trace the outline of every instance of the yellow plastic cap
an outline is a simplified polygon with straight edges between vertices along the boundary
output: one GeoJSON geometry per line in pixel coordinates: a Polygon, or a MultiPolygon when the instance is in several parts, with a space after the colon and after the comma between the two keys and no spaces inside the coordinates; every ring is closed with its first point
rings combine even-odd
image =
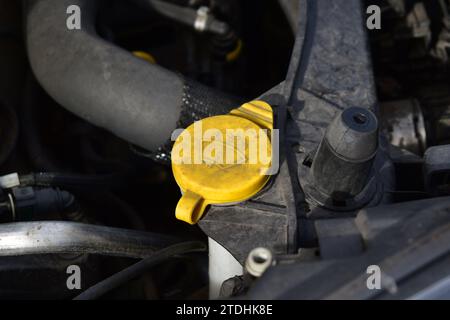
{"type": "Polygon", "coordinates": [[[176,218],[191,224],[196,224],[201,218],[207,206],[211,204],[230,204],[244,201],[256,195],[266,184],[271,176],[266,175],[271,165],[272,157],[271,153],[272,149],[270,138],[273,125],[273,113],[270,105],[262,101],[253,101],[231,111],[228,115],[215,116],[198,121],[184,130],[177,139],[172,150],[172,169],[176,181],[182,191],[183,195],[176,208],[176,218]]]}
{"type": "Polygon", "coordinates": [[[146,61],[152,64],[156,64],[156,60],[150,53],[143,51],[133,51],[133,55],[146,61]]]}

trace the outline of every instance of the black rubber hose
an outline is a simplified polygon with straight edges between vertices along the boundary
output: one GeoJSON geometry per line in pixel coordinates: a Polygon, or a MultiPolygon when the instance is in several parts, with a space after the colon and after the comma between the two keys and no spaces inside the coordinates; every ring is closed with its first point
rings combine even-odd
{"type": "MultiPolygon", "coordinates": [[[[95,21],[99,0],[25,0],[26,44],[30,63],[37,80],[52,98],[73,113],[98,126],[106,129],[125,140],[151,151],[157,151],[162,145],[166,145],[174,129],[188,125],[199,118],[225,113],[237,105],[234,100],[198,84],[190,82],[180,76],[157,65],[151,64],[100,38],[95,31],[95,21]],[[81,9],[81,30],[70,30],[65,24],[70,15],[66,13],[68,8],[75,5],[81,9]]],[[[159,150],[163,153],[168,150],[159,150]]]]}
{"type": "Polygon", "coordinates": [[[156,252],[149,257],[125,269],[102,281],[96,284],[74,298],[74,300],[92,300],[97,299],[114,289],[141,275],[150,268],[172,257],[193,252],[197,252],[206,250],[205,244],[198,242],[186,242],[184,243],[176,244],[156,252]]]}

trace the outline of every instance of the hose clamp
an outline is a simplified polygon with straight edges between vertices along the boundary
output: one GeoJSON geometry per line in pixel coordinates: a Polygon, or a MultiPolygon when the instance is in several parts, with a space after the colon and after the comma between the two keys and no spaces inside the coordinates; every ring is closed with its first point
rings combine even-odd
{"type": "Polygon", "coordinates": [[[195,30],[200,31],[198,32],[203,32],[206,30],[207,26],[207,21],[208,23],[210,9],[209,8],[205,6],[201,6],[197,11],[197,16],[194,25],[195,30]]]}

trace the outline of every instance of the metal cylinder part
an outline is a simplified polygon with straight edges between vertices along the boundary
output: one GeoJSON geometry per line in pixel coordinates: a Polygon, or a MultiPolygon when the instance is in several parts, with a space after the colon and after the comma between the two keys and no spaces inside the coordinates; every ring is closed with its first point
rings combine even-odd
{"type": "Polygon", "coordinates": [[[259,247],[254,249],[250,252],[245,264],[246,270],[249,274],[255,277],[259,277],[272,265],[273,261],[273,256],[270,250],[262,247],[259,247]]]}

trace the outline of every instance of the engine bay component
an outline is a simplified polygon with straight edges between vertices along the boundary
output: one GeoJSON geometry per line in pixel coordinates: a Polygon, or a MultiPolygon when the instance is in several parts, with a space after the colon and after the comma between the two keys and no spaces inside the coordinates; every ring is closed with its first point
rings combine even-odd
{"type": "Polygon", "coordinates": [[[96,284],[74,298],[74,300],[91,300],[100,298],[101,296],[115,288],[116,288],[131,280],[140,274],[145,272],[146,270],[171,257],[184,254],[204,251],[205,247],[202,242],[186,242],[184,243],[176,244],[158,251],[149,256],[137,263],[115,275],[96,284]]]}
{"type": "MultiPolygon", "coordinates": [[[[260,99],[276,107],[274,128],[284,128],[280,134],[280,171],[273,178],[269,187],[248,201],[225,207],[212,205],[198,224],[207,235],[225,248],[243,265],[251,251],[258,247],[268,248],[274,255],[297,254],[299,248],[317,247],[316,220],[353,216],[358,208],[375,206],[389,202],[391,195],[388,190],[395,189],[392,163],[388,156],[387,144],[383,137],[379,137],[378,130],[376,97],[371,73],[369,55],[365,48],[365,32],[359,28],[362,17],[355,8],[359,6],[359,2],[342,1],[330,7],[328,1],[314,1],[301,4],[304,9],[299,30],[304,33],[297,33],[297,46],[294,51],[286,82],[262,95],[260,99]],[[358,115],[353,111],[363,109],[362,113],[367,119],[367,132],[354,132],[362,136],[362,154],[361,159],[367,174],[365,182],[357,182],[367,186],[367,192],[361,192],[362,197],[340,202],[335,202],[331,208],[317,201],[311,201],[307,194],[313,154],[317,151],[328,126],[349,108],[348,114],[358,115]],[[330,35],[341,29],[354,30],[352,34],[343,35],[344,41],[338,43],[330,40],[330,35]],[[304,59],[295,60],[302,55],[306,55],[304,59]],[[308,25],[309,19],[316,21],[308,25]],[[303,61],[308,61],[307,65],[302,65],[303,61]]],[[[337,174],[341,167],[337,167],[333,174],[337,174]]],[[[353,144],[343,145],[352,149],[353,144]]]]}
{"type": "Polygon", "coordinates": [[[312,162],[311,175],[308,185],[310,189],[309,195],[313,197],[318,197],[319,203],[327,204],[334,208],[337,203],[344,203],[350,199],[358,196],[366,186],[369,175],[378,147],[378,122],[376,117],[370,110],[354,107],[348,109],[337,115],[328,127],[324,137],[320,144],[312,162]]]}
{"type": "Polygon", "coordinates": [[[174,145],[172,152],[172,168],[174,176],[183,193],[183,195],[176,208],[176,217],[181,220],[194,225],[199,221],[208,205],[230,204],[244,201],[254,196],[266,185],[270,177],[269,173],[272,163],[272,145],[270,139],[273,122],[272,107],[263,101],[253,101],[243,105],[239,108],[231,111],[229,115],[217,116],[200,120],[181,132],[174,145]]]}
{"type": "Polygon", "coordinates": [[[181,6],[168,2],[157,0],[133,0],[142,7],[149,7],[156,10],[159,13],[167,17],[191,27],[200,32],[209,32],[220,35],[224,35],[231,31],[229,27],[226,23],[217,20],[209,11],[209,7],[203,6],[196,10],[188,7],[181,6]]]}
{"type": "Polygon", "coordinates": [[[27,25],[26,29],[27,45],[31,65],[38,81],[55,100],[72,112],[98,126],[109,130],[118,136],[150,151],[156,151],[166,144],[173,130],[193,122],[192,115],[198,113],[207,116],[226,112],[231,100],[221,97],[201,85],[189,82],[182,77],[157,65],[147,63],[128,52],[101,39],[95,32],[95,21],[98,3],[89,0],[65,1],[29,0],[26,6],[27,25]],[[70,5],[78,5],[84,14],[83,24],[80,30],[75,31],[63,27],[55,29],[55,25],[65,26],[67,17],[66,10],[70,5]],[[206,96],[212,103],[202,100],[200,105],[197,100],[201,91],[201,97],[206,96]]]}
{"type": "Polygon", "coordinates": [[[401,100],[397,101],[385,102],[380,105],[380,115],[382,128],[383,132],[391,144],[392,145],[405,149],[415,154],[420,155],[426,150],[426,145],[427,141],[425,123],[424,117],[417,100],[401,100]]]}
{"type": "Polygon", "coordinates": [[[268,249],[264,248],[256,248],[251,251],[246,261],[245,267],[247,272],[251,275],[255,277],[260,277],[264,273],[266,269],[272,265],[273,261],[272,253],[268,249]]]}
{"type": "Polygon", "coordinates": [[[141,258],[148,256],[156,249],[175,243],[176,239],[166,236],[158,235],[128,230],[123,230],[101,226],[97,226],[80,223],[52,221],[53,222],[25,222],[0,225],[0,237],[2,240],[0,246],[0,256],[11,256],[41,254],[68,253],[90,253],[128,257],[141,258]]]}
{"type": "Polygon", "coordinates": [[[425,187],[429,193],[436,196],[449,194],[450,190],[450,184],[448,179],[450,171],[450,161],[449,157],[450,145],[444,145],[442,146],[435,146],[428,149],[427,150],[424,156],[424,175],[425,187]]]}
{"type": "MultiPolygon", "coordinates": [[[[449,298],[450,279],[450,123],[449,0],[245,0],[0,0],[0,234],[0,299],[132,299],[165,300],[235,299],[236,303],[251,299],[400,299],[449,298]]],[[[181,311],[191,310],[185,302],[181,311]]]]}
{"type": "Polygon", "coordinates": [[[243,267],[240,262],[236,260],[230,252],[211,238],[208,238],[208,244],[209,258],[208,262],[209,264],[208,268],[209,278],[209,299],[216,299],[222,296],[221,290],[222,292],[223,285],[228,279],[241,276],[244,272],[243,267]]]}

